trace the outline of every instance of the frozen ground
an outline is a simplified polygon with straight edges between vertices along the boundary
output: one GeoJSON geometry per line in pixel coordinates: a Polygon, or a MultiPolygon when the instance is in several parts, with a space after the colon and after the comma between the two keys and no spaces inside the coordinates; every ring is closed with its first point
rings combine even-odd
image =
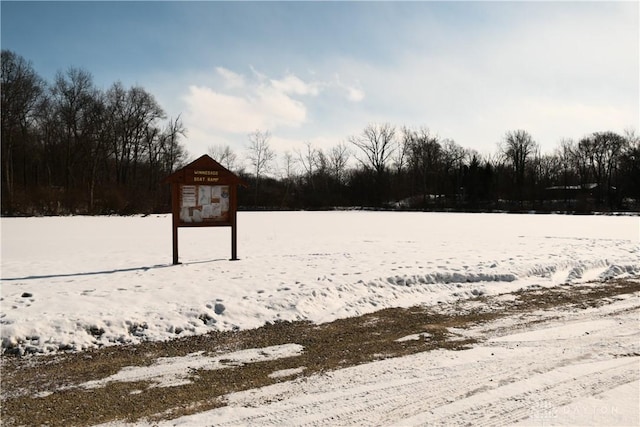
{"type": "Polygon", "coordinates": [[[217,330],[258,327],[268,321],[308,319],[318,323],[386,308],[430,304],[484,294],[502,293],[533,285],[549,286],[566,282],[574,283],[609,277],[640,275],[639,217],[479,214],[350,212],[291,212],[283,213],[239,213],[238,247],[240,261],[230,261],[230,232],[228,228],[180,229],[180,266],[171,265],[171,216],[113,217],[2,218],[1,309],[0,320],[3,350],[18,352],[47,352],[152,340],[160,340],[217,330]]]}
{"type": "MultiPolygon", "coordinates": [[[[237,426],[241,425],[298,426],[355,425],[380,426],[453,425],[590,426],[640,426],[640,347],[638,321],[640,302],[637,295],[618,298],[610,305],[577,312],[550,311],[531,314],[523,326],[523,319],[509,318],[472,329],[464,334],[488,339],[480,345],[465,351],[442,350],[385,360],[298,379],[248,391],[230,394],[225,407],[169,421],[137,424],[144,426],[237,426]]],[[[127,423],[111,423],[103,427],[125,426],[127,423]]]]}
{"type": "MultiPolygon", "coordinates": [[[[229,229],[180,229],[181,265],[171,266],[171,229],[169,216],[124,217],[2,218],[1,326],[3,351],[34,353],[167,339],[218,330],[254,328],[268,321],[307,319],[318,323],[388,308],[462,300],[479,295],[497,295],[537,286],[548,287],[563,283],[576,284],[596,279],[640,277],[640,221],[639,217],[355,212],[240,213],[239,218],[239,261],[230,261],[229,229]]],[[[169,425],[419,425],[424,424],[639,425],[638,389],[640,385],[639,298],[637,293],[615,299],[600,307],[576,311],[548,311],[529,314],[529,318],[511,317],[459,333],[482,337],[482,344],[465,351],[441,350],[366,364],[229,395],[227,407],[165,422],[169,425]]],[[[105,379],[84,384],[88,391],[114,381],[152,380],[159,387],[173,387],[188,381],[184,369],[219,369],[222,359],[195,354],[182,358],[165,358],[146,368],[131,367],[105,379]]],[[[226,354],[224,363],[249,363],[300,354],[305,348],[293,344],[226,354]]],[[[272,373],[274,377],[285,378],[305,372],[302,366],[272,373]]],[[[404,340],[429,339],[429,334],[418,334],[404,340]]]]}

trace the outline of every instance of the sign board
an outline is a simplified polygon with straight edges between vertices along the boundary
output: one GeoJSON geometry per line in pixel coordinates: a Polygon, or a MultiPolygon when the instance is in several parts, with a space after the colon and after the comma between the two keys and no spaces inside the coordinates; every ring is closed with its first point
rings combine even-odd
{"type": "Polygon", "coordinates": [[[178,227],[227,226],[232,228],[231,238],[232,260],[237,260],[237,229],[236,225],[237,199],[237,185],[247,186],[243,180],[231,172],[207,155],[205,155],[165,178],[164,182],[171,184],[172,190],[173,263],[178,265],[178,227]]]}
{"type": "Polygon", "coordinates": [[[182,224],[191,223],[202,223],[229,222],[230,200],[230,190],[228,185],[180,185],[180,212],[179,219],[182,224]]]}

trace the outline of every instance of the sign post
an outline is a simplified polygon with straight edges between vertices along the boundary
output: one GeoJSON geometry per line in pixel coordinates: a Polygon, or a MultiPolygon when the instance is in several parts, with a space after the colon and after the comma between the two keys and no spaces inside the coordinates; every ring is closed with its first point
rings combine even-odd
{"type": "Polygon", "coordinates": [[[178,227],[216,227],[227,226],[231,227],[231,260],[237,260],[237,185],[247,186],[243,180],[231,172],[207,155],[205,155],[165,178],[164,182],[171,184],[172,212],[173,265],[179,264],[178,245],[178,227]]]}

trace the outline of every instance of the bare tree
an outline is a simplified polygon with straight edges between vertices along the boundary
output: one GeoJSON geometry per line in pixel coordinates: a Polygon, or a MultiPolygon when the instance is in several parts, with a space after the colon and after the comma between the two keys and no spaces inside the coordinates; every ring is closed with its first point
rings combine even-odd
{"type": "Polygon", "coordinates": [[[82,162],[85,166],[85,171],[88,175],[88,179],[89,203],[88,207],[90,212],[94,212],[95,194],[95,190],[97,182],[100,165],[103,159],[107,157],[108,149],[108,137],[109,131],[103,119],[105,110],[104,94],[96,89],[85,113],[87,125],[85,129],[87,136],[84,149],[85,153],[82,162]]]}
{"type": "MultiPolygon", "coordinates": [[[[556,154],[543,154],[536,157],[532,162],[535,166],[535,168],[537,199],[541,198],[541,191],[549,187],[558,182],[562,182],[563,169],[562,166],[562,159],[556,154]]],[[[563,193],[567,193],[564,190],[563,193]]]]}
{"type": "Polygon", "coordinates": [[[218,144],[208,147],[208,153],[213,159],[217,161],[229,170],[234,171],[237,167],[237,155],[233,151],[229,145],[218,144]]]}
{"type": "Polygon", "coordinates": [[[160,147],[161,169],[163,173],[170,173],[172,172],[182,165],[186,158],[186,154],[184,148],[180,143],[180,137],[185,136],[187,131],[179,115],[176,119],[170,119],[164,130],[160,135],[159,142],[160,147]]]}
{"type": "Polygon", "coordinates": [[[627,199],[631,204],[634,199],[636,208],[640,207],[640,136],[632,129],[627,129],[624,135],[627,141],[626,148],[620,158],[620,177],[622,194],[626,193],[627,199]]]}
{"type": "Polygon", "coordinates": [[[318,162],[318,150],[314,148],[311,142],[307,141],[304,145],[304,150],[296,149],[295,152],[299,161],[303,168],[307,179],[307,183],[313,187],[314,187],[313,174],[318,162]]]}
{"type": "Polygon", "coordinates": [[[343,183],[345,179],[346,173],[347,164],[350,156],[349,150],[344,143],[340,143],[332,148],[329,153],[328,158],[329,167],[333,176],[338,182],[343,183]]]}
{"type": "Polygon", "coordinates": [[[462,185],[463,166],[468,152],[461,146],[451,139],[444,139],[441,144],[441,168],[442,178],[446,179],[445,186],[445,194],[449,195],[453,194],[457,196],[462,185]]]}
{"type": "Polygon", "coordinates": [[[136,86],[129,89],[128,94],[128,98],[132,114],[129,116],[132,120],[131,132],[132,138],[131,142],[132,146],[132,177],[135,181],[137,177],[138,166],[143,162],[147,154],[143,145],[144,135],[148,132],[149,128],[154,128],[157,120],[166,118],[166,114],[158,103],[153,95],[140,86],[136,86]]]}
{"type": "Polygon", "coordinates": [[[559,169],[558,182],[561,182],[564,189],[563,193],[565,196],[565,204],[567,201],[567,197],[568,195],[566,190],[570,183],[573,175],[575,173],[574,164],[574,153],[576,148],[574,140],[565,138],[560,141],[559,147],[555,149],[554,153],[558,160],[559,169]]]}
{"type": "Polygon", "coordinates": [[[439,179],[441,174],[442,152],[439,137],[431,134],[428,128],[423,128],[413,131],[405,131],[404,137],[409,150],[409,157],[408,161],[411,172],[415,180],[419,183],[423,197],[423,204],[426,204],[428,193],[438,193],[439,179]]]}
{"type": "Polygon", "coordinates": [[[144,139],[148,132],[149,128],[155,126],[157,120],[167,117],[153,96],[141,87],[132,87],[126,90],[121,82],[115,82],[107,92],[107,118],[113,131],[111,139],[111,147],[116,169],[116,177],[118,184],[129,184],[130,172],[134,181],[136,177],[138,165],[146,154],[145,150],[144,139]]]}
{"type": "Polygon", "coordinates": [[[388,162],[395,148],[394,145],[396,128],[388,123],[383,124],[371,124],[366,127],[360,135],[350,137],[348,141],[357,146],[365,157],[361,158],[356,157],[361,164],[366,168],[374,170],[378,176],[383,175],[387,168],[388,162]]]}
{"type": "Polygon", "coordinates": [[[287,181],[287,182],[292,181],[297,174],[297,170],[296,166],[298,162],[294,157],[291,152],[287,150],[283,153],[282,158],[283,161],[282,166],[282,173],[283,179],[287,181]]]}
{"type": "Polygon", "coordinates": [[[93,114],[90,110],[95,107],[98,96],[97,91],[93,83],[92,75],[87,70],[71,67],[64,73],[58,71],[52,91],[52,97],[59,125],[59,133],[63,148],[62,155],[64,167],[64,177],[63,181],[65,188],[70,188],[80,177],[76,169],[84,167],[84,161],[82,157],[93,140],[96,121],[102,118],[93,114]]]}
{"type": "Polygon", "coordinates": [[[369,174],[369,187],[372,200],[375,204],[380,205],[384,202],[387,196],[389,187],[389,178],[387,173],[388,165],[395,148],[395,135],[396,131],[395,127],[388,123],[383,124],[371,124],[367,125],[360,135],[352,136],[348,138],[349,142],[356,146],[359,150],[361,157],[357,155],[355,157],[362,165],[366,173],[365,176],[369,174]]]}
{"type": "Polygon", "coordinates": [[[269,144],[269,139],[272,137],[269,131],[263,131],[257,130],[249,134],[249,145],[247,155],[247,157],[254,171],[256,180],[255,191],[255,203],[258,204],[259,184],[260,178],[269,167],[275,156],[275,154],[269,144]]]}
{"type": "Polygon", "coordinates": [[[406,126],[403,126],[402,131],[402,135],[397,141],[397,146],[394,153],[392,160],[397,173],[401,173],[406,167],[409,159],[410,149],[410,145],[413,138],[413,130],[412,130],[406,126]]]}
{"type": "Polygon", "coordinates": [[[282,175],[282,180],[285,184],[285,188],[281,204],[282,208],[286,206],[288,196],[290,192],[291,187],[297,173],[296,168],[297,161],[294,157],[289,151],[284,151],[282,158],[283,162],[281,171],[282,175]]]}
{"type": "Polygon", "coordinates": [[[612,201],[612,188],[613,180],[619,160],[627,144],[627,139],[613,132],[596,132],[587,137],[583,138],[578,144],[578,150],[582,152],[584,158],[587,160],[589,168],[594,179],[598,185],[597,192],[599,201],[603,200],[605,191],[610,204],[612,201]]]}
{"type": "Polygon", "coordinates": [[[317,149],[317,157],[316,155],[317,161],[316,166],[317,174],[325,178],[326,178],[330,171],[329,159],[322,149],[317,149]]]}
{"type": "Polygon", "coordinates": [[[454,141],[450,139],[446,139],[441,143],[442,149],[442,157],[443,165],[445,172],[453,168],[460,168],[467,154],[465,149],[454,141]]]}
{"type": "Polygon", "coordinates": [[[636,146],[640,145],[640,136],[636,131],[636,130],[632,128],[628,128],[624,130],[624,134],[623,136],[626,140],[628,145],[631,146],[636,146]]]}
{"type": "Polygon", "coordinates": [[[44,82],[36,73],[32,67],[32,64],[12,51],[2,50],[1,55],[1,88],[0,92],[1,98],[1,138],[3,170],[2,174],[3,190],[7,191],[11,205],[14,192],[14,165],[17,163],[14,158],[14,151],[20,141],[21,143],[23,185],[26,186],[27,163],[27,150],[26,145],[27,133],[37,105],[44,91],[44,82]]]}
{"type": "Polygon", "coordinates": [[[525,178],[525,173],[527,164],[531,158],[538,150],[538,146],[529,133],[524,130],[517,130],[507,132],[502,142],[499,146],[500,151],[509,165],[512,165],[515,175],[519,201],[523,201],[523,194],[525,178]]]}

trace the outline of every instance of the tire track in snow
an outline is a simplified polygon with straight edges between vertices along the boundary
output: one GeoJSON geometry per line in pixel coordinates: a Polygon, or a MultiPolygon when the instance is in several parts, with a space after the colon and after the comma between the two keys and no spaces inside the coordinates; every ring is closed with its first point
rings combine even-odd
{"type": "MultiPolygon", "coordinates": [[[[615,361],[614,366],[602,368],[596,371],[579,374],[573,369],[559,368],[532,378],[507,385],[492,393],[484,394],[481,398],[469,399],[457,402],[449,407],[439,408],[439,413],[452,409],[454,413],[438,417],[437,413],[426,418],[422,416],[402,420],[400,424],[417,425],[431,424],[448,425],[472,424],[479,426],[493,426],[511,424],[529,418],[545,420],[554,419],[556,408],[568,404],[578,398],[597,395],[606,391],[639,379],[638,365],[639,357],[635,357],[630,360],[615,361]],[[537,380],[541,382],[540,386],[530,386],[537,380]]],[[[597,363],[613,364],[609,361],[597,363]]]]}
{"type": "MultiPolygon", "coordinates": [[[[495,360],[487,360],[458,364],[444,368],[435,366],[425,370],[423,374],[416,378],[402,380],[400,384],[395,380],[393,385],[380,386],[378,382],[371,385],[358,387],[358,392],[354,393],[351,389],[340,389],[329,386],[311,399],[304,398],[278,402],[265,406],[262,413],[230,419],[222,425],[280,425],[319,426],[349,424],[372,425],[384,425],[395,424],[400,420],[420,414],[433,411],[469,397],[495,389],[523,380],[535,373],[547,369],[546,362],[535,360],[524,361],[521,365],[505,370],[503,364],[496,364],[495,360]]],[[[579,356],[574,354],[570,360],[564,359],[565,364],[576,360],[579,356]]]]}
{"type": "MultiPolygon", "coordinates": [[[[457,393],[463,395],[477,388],[495,374],[488,369],[482,369],[487,374],[476,377],[461,388],[457,378],[452,380],[451,371],[463,372],[462,377],[478,367],[478,363],[467,363],[462,365],[455,365],[445,371],[436,367],[428,369],[435,378],[427,384],[422,377],[393,381],[394,385],[382,385],[378,380],[367,386],[359,386],[356,394],[351,390],[331,386],[331,378],[321,379],[328,382],[325,390],[313,397],[313,402],[296,403],[297,399],[287,402],[279,402],[266,406],[267,412],[259,414],[235,418],[222,425],[250,425],[279,424],[283,422],[296,425],[323,426],[342,422],[351,424],[356,423],[372,423],[371,414],[380,414],[394,409],[408,406],[407,401],[412,401],[411,405],[415,404],[416,396],[421,400],[426,398],[444,405],[450,400],[441,395],[453,396],[457,393]],[[436,389],[431,385],[435,382],[444,382],[436,389]]],[[[516,370],[520,374],[524,374],[530,370],[524,367],[516,370]]],[[[488,361],[482,364],[484,368],[489,368],[490,364],[488,361]]]]}
{"type": "MultiPolygon", "coordinates": [[[[549,337],[545,344],[554,350],[542,359],[536,350],[545,343],[537,339],[487,342],[485,346],[463,352],[474,352],[474,362],[466,362],[444,361],[440,358],[414,359],[428,366],[409,371],[395,371],[384,367],[387,360],[370,364],[366,374],[358,367],[343,380],[340,371],[315,378],[307,378],[299,391],[280,395],[278,402],[267,403],[263,400],[250,414],[242,410],[225,420],[225,425],[300,425],[308,426],[341,425],[379,425],[462,424],[485,425],[510,424],[535,416],[549,416],[558,407],[580,398],[599,394],[639,378],[638,356],[617,358],[612,353],[613,348],[630,355],[637,354],[637,332],[617,331],[617,323],[597,319],[619,320],[623,317],[637,318],[638,305],[631,301],[621,301],[625,309],[604,309],[605,313],[574,313],[566,315],[574,322],[590,318],[596,331],[589,336],[549,337]],[[376,379],[362,378],[369,374],[376,379]]],[[[563,331],[567,324],[566,319],[551,319],[543,323],[563,331]]],[[[253,406],[251,401],[241,399],[230,406],[253,406]]],[[[539,331],[539,323],[535,329],[517,327],[510,334],[524,330],[539,331]]],[[[504,335],[494,330],[484,332],[494,336],[504,335]]]]}

